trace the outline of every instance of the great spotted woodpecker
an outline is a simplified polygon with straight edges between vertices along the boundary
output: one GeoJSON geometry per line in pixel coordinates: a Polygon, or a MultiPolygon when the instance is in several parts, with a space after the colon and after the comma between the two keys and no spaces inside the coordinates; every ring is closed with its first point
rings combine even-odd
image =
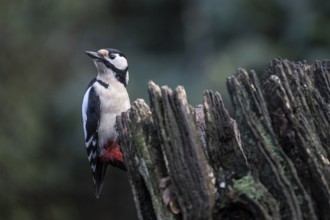
{"type": "Polygon", "coordinates": [[[92,171],[97,198],[99,197],[108,166],[110,164],[121,169],[126,170],[121,151],[118,144],[117,132],[115,127],[116,121],[116,117],[130,108],[130,100],[126,88],[129,79],[128,66],[126,56],[121,52],[115,49],[107,48],[109,49],[101,49],[97,52],[85,51],[86,54],[93,59],[98,75],[89,84],[84,96],[82,106],[82,114],[84,133],[88,158],[92,171]]]}

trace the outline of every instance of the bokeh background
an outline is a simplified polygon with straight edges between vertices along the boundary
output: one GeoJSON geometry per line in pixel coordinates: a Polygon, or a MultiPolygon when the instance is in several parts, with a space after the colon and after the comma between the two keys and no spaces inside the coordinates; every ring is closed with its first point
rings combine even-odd
{"type": "Polygon", "coordinates": [[[147,91],[147,81],[152,80],[161,85],[167,84],[172,87],[179,85],[185,86],[190,102],[194,105],[201,103],[203,90],[212,89],[220,91],[228,107],[230,103],[226,89],[226,78],[239,67],[256,70],[260,73],[268,62],[275,57],[283,57],[293,60],[306,60],[311,63],[316,59],[326,59],[330,57],[330,0],[224,0],[220,1],[204,0],[122,0],[118,1],[100,0],[87,1],[75,0],[0,0],[0,7],[0,219],[18,220],[133,219],[137,219],[131,191],[125,173],[116,169],[110,168],[100,199],[95,199],[90,168],[86,157],[81,120],[81,101],[87,85],[96,72],[91,59],[84,54],[85,50],[96,50],[106,47],[113,47],[121,50],[128,56],[130,68],[130,82],[128,88],[132,101],[139,97],[148,100],[147,91]]]}

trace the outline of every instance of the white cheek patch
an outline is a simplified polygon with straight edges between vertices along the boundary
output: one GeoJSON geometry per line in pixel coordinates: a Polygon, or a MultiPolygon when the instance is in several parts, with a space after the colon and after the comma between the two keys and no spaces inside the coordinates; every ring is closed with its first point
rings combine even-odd
{"type": "Polygon", "coordinates": [[[117,54],[116,53],[116,58],[112,59],[114,60],[108,59],[108,61],[114,65],[117,69],[124,70],[127,68],[128,64],[126,58],[117,54]]]}

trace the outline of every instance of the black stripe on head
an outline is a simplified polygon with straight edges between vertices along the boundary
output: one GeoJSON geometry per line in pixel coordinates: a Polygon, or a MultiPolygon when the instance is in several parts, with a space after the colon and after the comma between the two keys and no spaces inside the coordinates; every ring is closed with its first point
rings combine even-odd
{"type": "Polygon", "coordinates": [[[121,82],[126,88],[127,86],[126,77],[128,69],[128,67],[122,72],[124,73],[116,73],[116,77],[120,83],[121,82]]]}
{"type": "Polygon", "coordinates": [[[121,82],[126,88],[127,84],[126,81],[126,77],[128,69],[128,68],[127,66],[124,70],[118,69],[113,65],[113,64],[106,60],[104,60],[104,64],[105,64],[107,68],[111,69],[112,71],[116,73],[116,77],[120,83],[121,82]]]}

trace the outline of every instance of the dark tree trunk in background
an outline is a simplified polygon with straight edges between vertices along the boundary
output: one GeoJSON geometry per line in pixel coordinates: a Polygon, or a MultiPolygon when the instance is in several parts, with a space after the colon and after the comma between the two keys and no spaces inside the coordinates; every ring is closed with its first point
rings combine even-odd
{"type": "Polygon", "coordinates": [[[149,82],[150,107],[142,100],[135,101],[130,111],[117,118],[117,123],[121,144],[128,170],[128,174],[138,213],[140,219],[276,219],[299,220],[330,219],[330,61],[318,61],[311,65],[300,62],[291,62],[287,60],[275,59],[269,64],[259,79],[255,73],[240,69],[228,79],[227,84],[235,111],[235,120],[231,118],[223,103],[219,92],[205,91],[203,104],[196,107],[189,106],[183,87],[179,87],[174,91],[165,86],[161,87],[149,82]]]}

